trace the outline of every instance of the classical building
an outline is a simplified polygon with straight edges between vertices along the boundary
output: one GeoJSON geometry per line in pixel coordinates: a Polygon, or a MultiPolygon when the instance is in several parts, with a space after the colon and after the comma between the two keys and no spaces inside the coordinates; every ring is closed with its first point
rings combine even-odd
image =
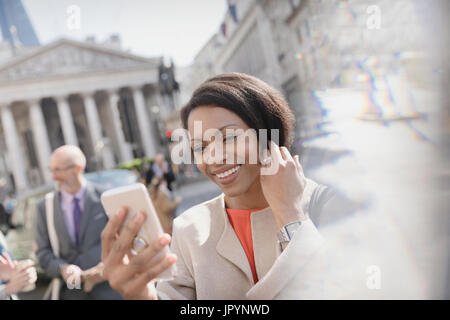
{"type": "Polygon", "coordinates": [[[161,129],[161,121],[175,105],[160,88],[162,58],[145,58],[131,54],[120,49],[117,36],[106,44],[99,44],[91,41],[81,42],[65,39],[61,39],[45,45],[24,50],[22,54],[5,53],[10,47],[6,42],[1,43],[0,62],[0,177],[3,188],[20,192],[50,182],[51,178],[48,170],[50,153],[61,144],[71,144],[79,146],[87,156],[87,171],[113,168],[116,164],[132,160],[136,157],[151,157],[162,148],[161,129]]]}

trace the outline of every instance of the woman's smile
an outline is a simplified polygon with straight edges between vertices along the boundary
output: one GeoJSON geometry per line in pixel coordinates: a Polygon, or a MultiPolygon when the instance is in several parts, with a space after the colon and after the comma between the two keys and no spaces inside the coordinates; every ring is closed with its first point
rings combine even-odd
{"type": "Polygon", "coordinates": [[[227,185],[233,182],[237,179],[238,176],[240,171],[241,165],[236,165],[229,169],[227,167],[226,171],[222,170],[218,170],[218,172],[214,174],[214,172],[212,175],[216,181],[223,185],[227,185]]]}

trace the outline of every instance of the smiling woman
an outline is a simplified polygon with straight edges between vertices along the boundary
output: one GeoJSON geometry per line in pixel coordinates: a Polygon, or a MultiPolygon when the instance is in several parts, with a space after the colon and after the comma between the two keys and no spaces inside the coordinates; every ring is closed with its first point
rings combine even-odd
{"type": "Polygon", "coordinates": [[[230,135],[225,132],[231,129],[245,131],[253,130],[258,141],[262,140],[260,134],[265,133],[269,141],[273,140],[281,146],[284,153],[292,145],[294,117],[287,103],[279,92],[262,81],[258,79],[247,75],[234,73],[217,76],[207,81],[194,92],[193,96],[180,113],[184,128],[189,130],[190,136],[197,140],[192,147],[197,165],[201,172],[220,187],[225,194],[225,201],[229,209],[250,209],[267,207],[268,203],[262,193],[260,182],[261,158],[262,148],[269,147],[252,143],[245,143],[241,138],[241,143],[233,143],[234,148],[226,148],[226,166],[220,163],[220,156],[217,163],[210,164],[208,157],[212,151],[208,153],[203,151],[205,132],[216,129],[224,134],[226,144],[234,141],[235,135],[230,135]],[[258,162],[254,163],[250,162],[250,155],[258,155],[258,162]],[[194,130],[194,124],[197,120],[201,124],[202,130],[194,130]],[[244,150],[244,165],[239,165],[242,161],[238,149],[244,150]],[[272,133],[277,132],[277,139],[273,139],[272,133]],[[197,145],[201,142],[201,151],[197,145]]]}
{"type": "Polygon", "coordinates": [[[119,218],[111,220],[103,233],[103,260],[105,264],[105,274],[112,286],[126,298],[165,299],[247,299],[298,298],[304,296],[303,289],[308,277],[293,281],[297,274],[307,265],[312,265],[324,243],[322,238],[309,216],[310,199],[318,184],[304,176],[298,155],[292,156],[288,149],[292,143],[294,117],[288,105],[280,93],[259,79],[245,74],[232,73],[216,76],[203,83],[181,111],[182,124],[188,130],[196,164],[204,175],[219,186],[223,193],[217,197],[191,208],[174,220],[171,248],[176,257],[168,255],[157,263],[146,263],[170,241],[166,235],[131,259],[129,265],[122,262],[144,219],[130,224],[119,237],[115,236],[124,220],[126,208],[122,210],[119,218]],[[176,261],[178,274],[174,280],[160,283],[155,287],[146,285],[159,273],[176,261]],[[273,170],[265,171],[267,162],[273,170]],[[295,283],[294,290],[286,288],[295,283]],[[255,154],[258,161],[250,161],[255,154]],[[223,153],[217,151],[224,148],[223,153]]]}

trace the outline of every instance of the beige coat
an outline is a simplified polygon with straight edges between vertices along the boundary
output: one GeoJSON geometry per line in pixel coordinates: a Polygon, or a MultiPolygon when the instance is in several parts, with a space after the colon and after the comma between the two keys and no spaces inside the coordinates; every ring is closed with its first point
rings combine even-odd
{"type": "MultiPolygon", "coordinates": [[[[251,214],[251,223],[256,269],[259,281],[254,285],[251,270],[245,253],[229,221],[225,209],[223,193],[215,198],[191,208],[174,220],[171,250],[179,257],[176,264],[178,273],[174,281],[161,282],[157,284],[158,296],[162,299],[293,299],[306,297],[303,291],[308,285],[308,279],[299,277],[307,265],[315,265],[310,263],[324,245],[324,240],[310,219],[304,221],[285,250],[281,252],[277,238],[278,227],[270,207],[251,214]]],[[[318,185],[308,178],[302,201],[302,207],[306,214],[312,191],[318,185]]]]}

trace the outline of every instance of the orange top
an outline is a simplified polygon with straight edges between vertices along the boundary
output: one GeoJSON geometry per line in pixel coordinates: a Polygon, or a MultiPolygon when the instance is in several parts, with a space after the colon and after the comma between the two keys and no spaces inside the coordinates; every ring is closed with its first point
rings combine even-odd
{"type": "Polygon", "coordinates": [[[258,281],[254,257],[253,242],[252,238],[251,223],[250,217],[252,212],[263,210],[264,209],[254,209],[250,210],[236,209],[226,209],[228,216],[230,222],[236,234],[239,239],[248,259],[252,273],[255,285],[258,281]]]}

